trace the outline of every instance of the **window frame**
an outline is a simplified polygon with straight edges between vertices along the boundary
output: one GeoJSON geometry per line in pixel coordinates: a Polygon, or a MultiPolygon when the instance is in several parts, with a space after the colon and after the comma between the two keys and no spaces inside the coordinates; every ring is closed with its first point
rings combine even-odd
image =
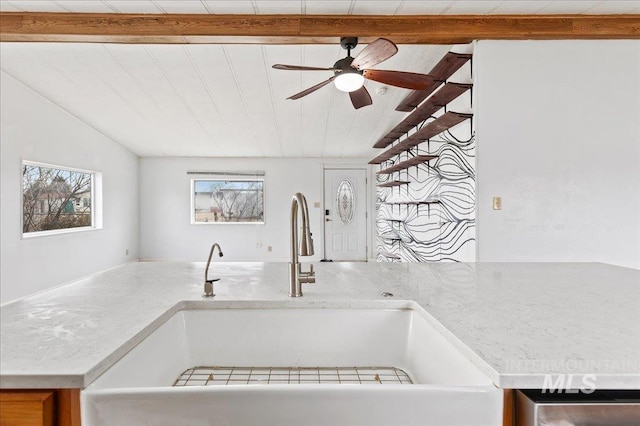
{"type": "Polygon", "coordinates": [[[265,177],[263,175],[259,177],[251,177],[247,176],[242,178],[221,176],[217,177],[194,177],[190,179],[190,221],[191,225],[266,225],[266,208],[265,177]],[[195,201],[196,193],[195,189],[196,181],[213,181],[236,182],[262,182],[262,221],[254,221],[250,222],[246,221],[230,222],[219,221],[203,222],[195,220],[196,211],[195,201]]]}
{"type": "Polygon", "coordinates": [[[25,239],[90,231],[98,230],[102,229],[102,194],[101,190],[102,184],[102,174],[96,171],[67,166],[21,159],[20,173],[24,173],[24,168],[27,166],[39,167],[70,172],[82,173],[91,175],[90,193],[91,193],[90,203],[91,211],[91,226],[85,226],[40,231],[24,232],[24,181],[21,174],[20,185],[20,229],[21,239],[25,239]]]}

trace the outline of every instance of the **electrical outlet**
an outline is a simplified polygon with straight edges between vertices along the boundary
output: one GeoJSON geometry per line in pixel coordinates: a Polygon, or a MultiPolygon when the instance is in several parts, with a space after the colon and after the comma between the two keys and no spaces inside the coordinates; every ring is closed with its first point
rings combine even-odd
{"type": "Polygon", "coordinates": [[[502,206],[502,204],[501,197],[493,197],[493,209],[496,210],[501,210],[502,206]]]}
{"type": "Polygon", "coordinates": [[[272,252],[272,246],[268,246],[267,250],[268,252],[272,252]]]}
{"type": "Polygon", "coordinates": [[[125,251],[125,255],[128,256],[129,255],[129,251],[127,248],[125,251]]]}
{"type": "Polygon", "coordinates": [[[319,208],[321,207],[321,203],[319,202],[314,202],[314,208],[319,208]]]}

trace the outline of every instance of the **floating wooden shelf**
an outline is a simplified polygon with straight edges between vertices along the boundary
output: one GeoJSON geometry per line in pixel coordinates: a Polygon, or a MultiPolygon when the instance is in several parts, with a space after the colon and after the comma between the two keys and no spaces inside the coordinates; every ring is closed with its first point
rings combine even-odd
{"type": "Polygon", "coordinates": [[[388,182],[381,184],[376,185],[379,187],[392,187],[404,185],[411,183],[408,181],[390,181],[392,182],[388,182]]]}
{"type": "Polygon", "coordinates": [[[388,168],[383,169],[377,172],[377,174],[390,174],[394,172],[407,169],[413,166],[416,166],[434,159],[439,157],[436,155],[418,155],[410,159],[403,161],[395,165],[388,168]]]}
{"type": "Polygon", "coordinates": [[[374,144],[373,148],[385,148],[403,135],[408,133],[409,131],[423,122],[454,99],[472,88],[472,84],[451,83],[447,83],[424,103],[402,121],[382,138],[374,144]]]}
{"type": "Polygon", "coordinates": [[[401,258],[399,255],[389,252],[385,251],[381,251],[378,253],[384,257],[392,259],[401,260],[401,258]]]}
{"type": "Polygon", "coordinates": [[[472,114],[459,113],[455,112],[447,112],[433,121],[411,136],[379,155],[369,162],[369,164],[379,164],[390,159],[400,153],[408,150],[428,139],[435,136],[472,117],[472,114]]]}
{"type": "Polygon", "coordinates": [[[413,91],[406,96],[401,102],[396,109],[398,111],[410,112],[414,109],[436,89],[472,57],[472,54],[464,54],[449,52],[434,67],[428,74],[433,78],[434,84],[429,86],[425,90],[413,91]]]}
{"type": "Polygon", "coordinates": [[[424,200],[420,201],[405,201],[389,202],[385,202],[382,204],[395,205],[419,205],[436,204],[440,203],[440,200],[424,200]]]}
{"type": "Polygon", "coordinates": [[[398,234],[392,233],[387,233],[383,234],[379,234],[378,237],[379,237],[386,240],[396,241],[400,241],[401,239],[398,234]]]}

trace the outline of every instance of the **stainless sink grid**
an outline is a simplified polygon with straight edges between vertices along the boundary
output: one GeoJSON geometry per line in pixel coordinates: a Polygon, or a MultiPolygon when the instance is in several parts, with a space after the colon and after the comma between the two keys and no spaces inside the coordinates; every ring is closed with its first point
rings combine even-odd
{"type": "Polygon", "coordinates": [[[175,382],[173,386],[199,386],[222,385],[264,384],[413,384],[407,373],[400,369],[392,367],[240,367],[202,366],[189,369],[182,373],[175,382]]]}

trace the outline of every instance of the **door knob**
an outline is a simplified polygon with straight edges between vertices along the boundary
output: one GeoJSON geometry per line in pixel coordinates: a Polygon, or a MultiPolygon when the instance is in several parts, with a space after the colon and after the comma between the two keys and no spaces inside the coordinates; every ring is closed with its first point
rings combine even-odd
{"type": "Polygon", "coordinates": [[[326,223],[327,222],[331,221],[333,220],[329,218],[325,218],[326,223]]]}

